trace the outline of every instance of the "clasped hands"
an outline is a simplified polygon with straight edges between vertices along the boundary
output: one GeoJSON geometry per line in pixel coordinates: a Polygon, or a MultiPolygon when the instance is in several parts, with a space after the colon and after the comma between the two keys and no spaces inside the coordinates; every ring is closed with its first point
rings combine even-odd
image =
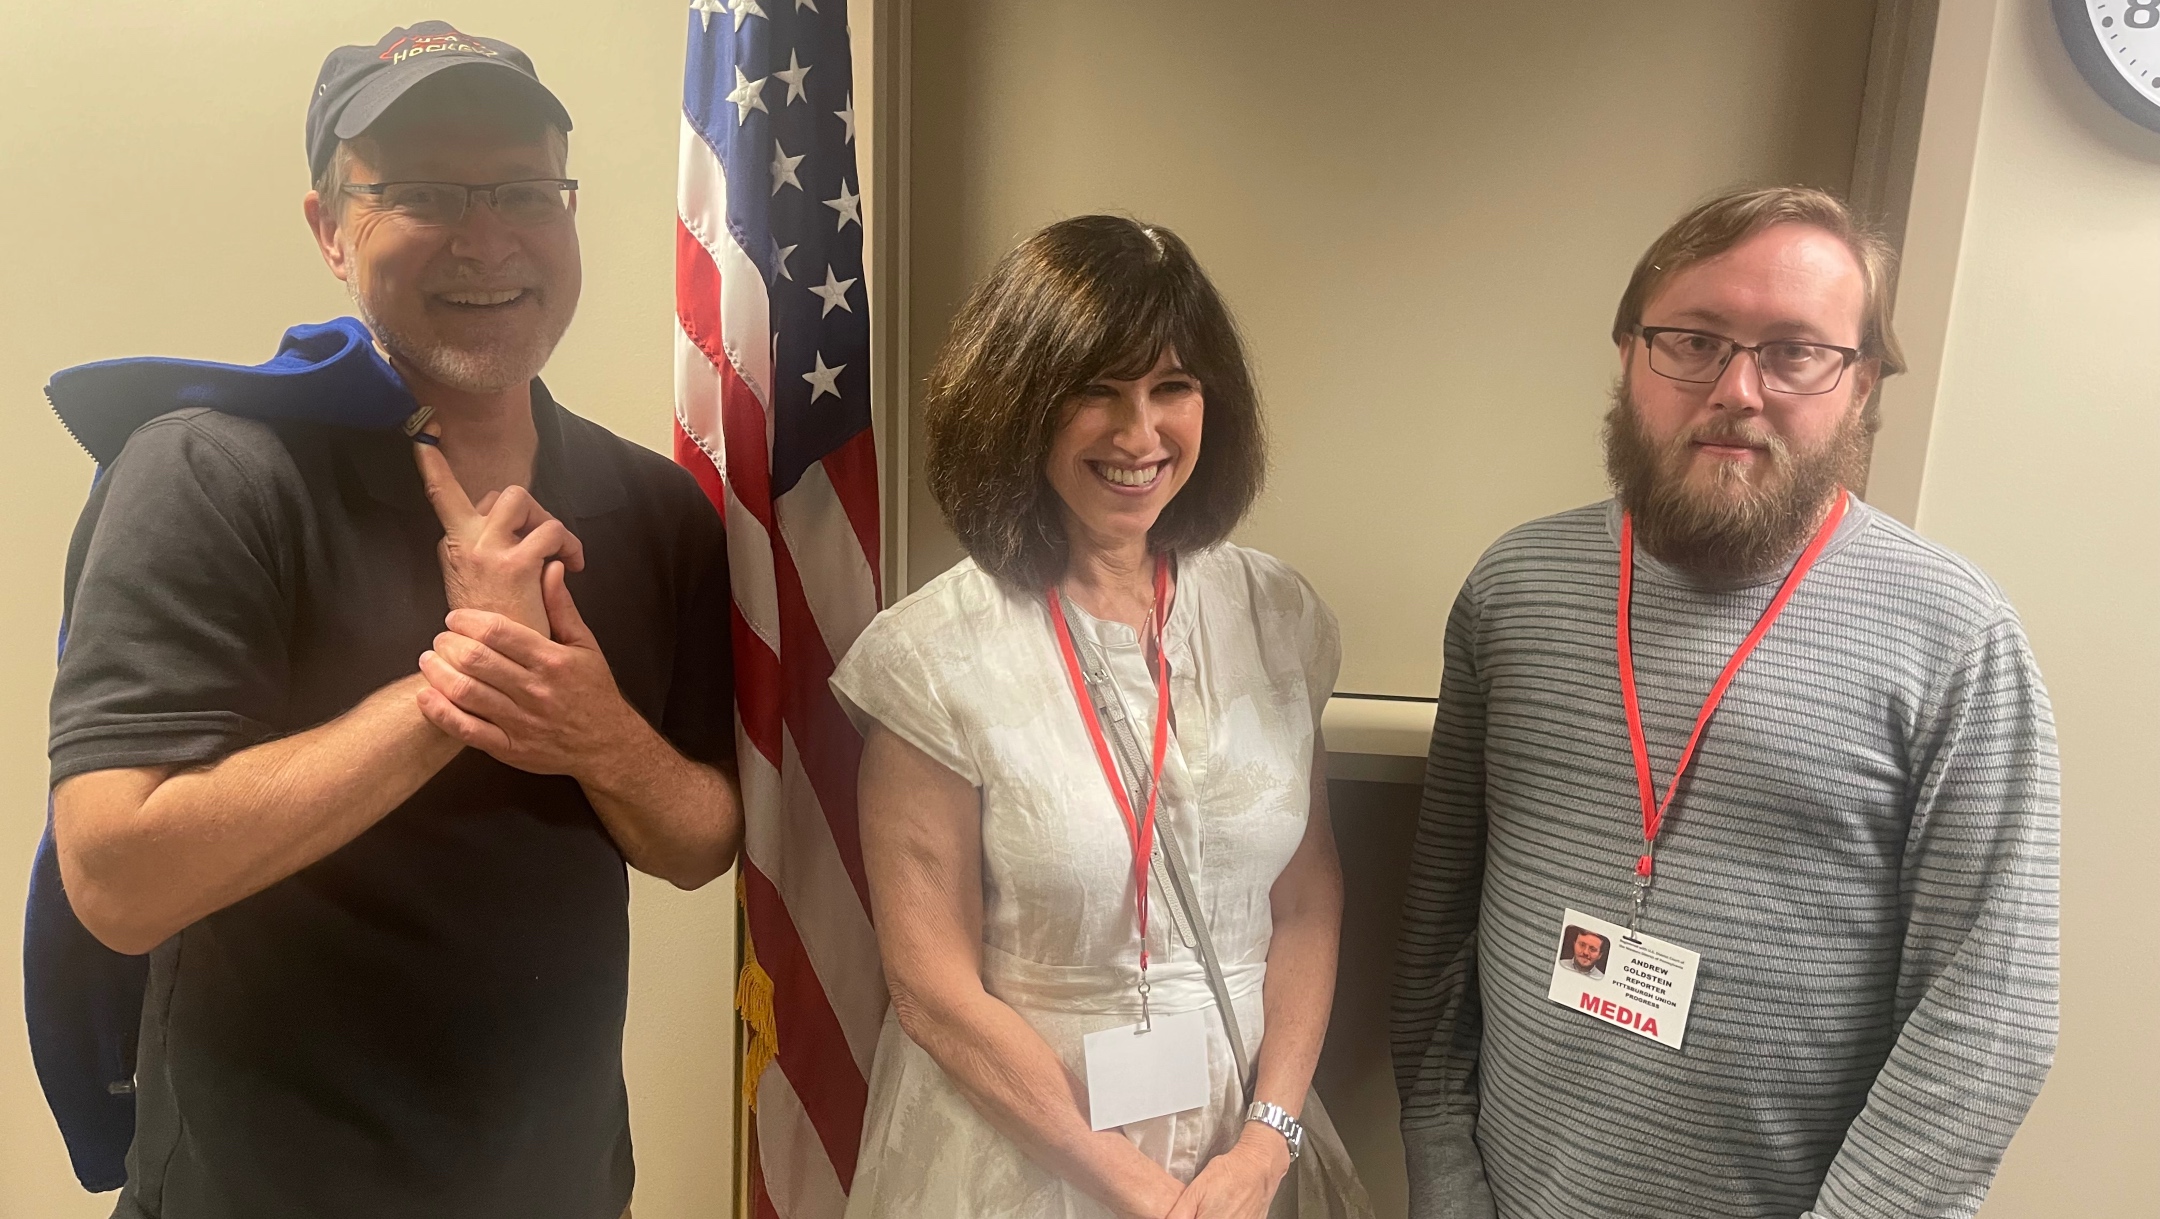
{"type": "Polygon", "coordinates": [[[1165,1219],[1265,1219],[1276,1192],[1291,1163],[1286,1142],[1270,1128],[1247,1122],[1234,1146],[1211,1159],[1191,1182],[1184,1186],[1165,1213],[1165,1219]]]}
{"type": "Polygon", "coordinates": [[[651,728],[621,696],[604,655],[566,588],[565,572],[584,568],[583,544],[523,487],[513,486],[471,502],[439,447],[417,442],[414,454],[427,497],[445,531],[438,548],[448,605],[447,628],[418,660],[426,684],[415,697],[422,715],[446,736],[524,771],[588,778],[651,728]]]}

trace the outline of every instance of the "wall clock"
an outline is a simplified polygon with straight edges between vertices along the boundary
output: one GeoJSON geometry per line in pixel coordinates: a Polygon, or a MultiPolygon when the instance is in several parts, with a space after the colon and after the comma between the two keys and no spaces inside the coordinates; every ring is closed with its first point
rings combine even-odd
{"type": "Polygon", "coordinates": [[[2058,30],[2074,62],[2093,89],[2125,116],[2146,127],[2160,132],[2160,0],[2051,0],[2058,30]]]}

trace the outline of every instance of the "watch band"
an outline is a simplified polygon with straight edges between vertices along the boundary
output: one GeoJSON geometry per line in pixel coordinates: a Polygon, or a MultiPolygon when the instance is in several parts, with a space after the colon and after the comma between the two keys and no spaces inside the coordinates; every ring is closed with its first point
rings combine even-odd
{"type": "Polygon", "coordinates": [[[1258,1122],[1274,1130],[1284,1138],[1287,1144],[1291,1162],[1295,1162],[1301,1153],[1304,1131],[1302,1124],[1280,1106],[1269,1102],[1255,1101],[1247,1109],[1245,1117],[1248,1122],[1258,1122]]]}

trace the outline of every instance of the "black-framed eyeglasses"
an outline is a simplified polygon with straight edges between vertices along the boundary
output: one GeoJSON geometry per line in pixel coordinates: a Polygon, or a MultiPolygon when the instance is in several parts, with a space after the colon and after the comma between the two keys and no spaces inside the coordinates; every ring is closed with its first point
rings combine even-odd
{"type": "Polygon", "coordinates": [[[1754,355],[1765,390],[1792,395],[1817,395],[1831,392],[1840,385],[1845,371],[1862,353],[1856,348],[1794,340],[1774,340],[1751,346],[1714,333],[1686,328],[1639,326],[1635,329],[1645,342],[1651,371],[1672,380],[1694,384],[1714,384],[1741,351],[1754,355]]]}
{"type": "Polygon", "coordinates": [[[498,218],[512,227],[533,227],[559,220],[568,214],[570,201],[579,187],[576,179],[544,178],[484,184],[420,181],[345,184],[344,192],[371,197],[381,206],[413,225],[450,226],[462,221],[473,198],[484,197],[498,218]]]}

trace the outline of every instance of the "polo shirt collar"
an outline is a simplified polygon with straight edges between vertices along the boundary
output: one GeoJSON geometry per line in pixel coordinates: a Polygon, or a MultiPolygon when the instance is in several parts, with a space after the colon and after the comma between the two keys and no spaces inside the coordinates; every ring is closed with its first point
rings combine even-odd
{"type": "Polygon", "coordinates": [[[420,511],[429,511],[410,449],[412,442],[397,431],[367,431],[353,434],[351,442],[339,445],[364,486],[374,498],[394,508],[410,512],[417,506],[420,511]]]}
{"type": "MultiPolygon", "coordinates": [[[[566,443],[568,412],[556,402],[542,381],[535,377],[530,388],[537,442],[532,492],[549,511],[565,521],[595,517],[622,507],[628,499],[619,471],[599,454],[566,443]]],[[[432,514],[410,453],[410,441],[394,433],[369,433],[349,449],[361,481],[374,498],[402,511],[432,514]]]]}
{"type": "Polygon", "coordinates": [[[535,459],[534,494],[546,508],[564,518],[592,518],[623,507],[628,498],[619,469],[591,447],[567,444],[571,415],[554,400],[542,380],[535,378],[530,386],[538,445],[535,459]]]}

